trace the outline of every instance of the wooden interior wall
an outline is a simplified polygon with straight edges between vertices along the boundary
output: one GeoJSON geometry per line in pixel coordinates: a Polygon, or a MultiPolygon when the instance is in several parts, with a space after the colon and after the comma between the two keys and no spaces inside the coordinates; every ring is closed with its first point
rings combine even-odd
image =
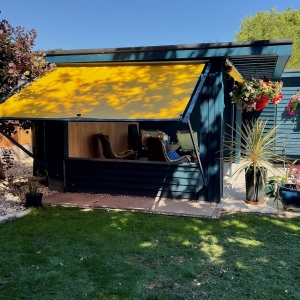
{"type": "Polygon", "coordinates": [[[128,124],[139,124],[134,122],[69,122],[68,129],[69,157],[92,158],[103,158],[102,149],[99,139],[96,136],[96,134],[101,133],[109,135],[111,140],[112,146],[115,152],[119,152],[124,151],[128,149],[128,143],[127,139],[128,133],[128,124]]]}
{"type": "MultiPolygon", "coordinates": [[[[11,136],[20,144],[23,145],[32,144],[32,137],[31,130],[27,131],[29,132],[27,134],[26,131],[18,128],[16,128],[18,131],[19,132],[11,136]]],[[[5,137],[0,134],[0,148],[9,147],[15,146],[16,145],[11,142],[5,137]]]]}

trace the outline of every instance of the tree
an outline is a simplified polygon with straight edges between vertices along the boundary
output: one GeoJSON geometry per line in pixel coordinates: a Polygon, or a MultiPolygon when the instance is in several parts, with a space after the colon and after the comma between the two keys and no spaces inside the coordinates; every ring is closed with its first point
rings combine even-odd
{"type": "Polygon", "coordinates": [[[292,55],[287,64],[286,68],[300,68],[300,10],[291,10],[290,6],[286,10],[278,13],[275,6],[268,11],[259,11],[253,16],[247,15],[242,21],[240,27],[240,31],[234,33],[235,37],[235,41],[239,42],[244,41],[266,40],[273,39],[293,39],[292,55]]]}
{"type": "MultiPolygon", "coordinates": [[[[16,90],[20,85],[25,84],[38,78],[45,74],[47,72],[55,68],[55,64],[50,64],[44,59],[45,53],[43,50],[33,51],[34,42],[37,35],[35,30],[32,29],[27,31],[22,27],[19,26],[15,28],[10,25],[8,21],[3,19],[0,23],[0,100],[3,100],[16,90]]],[[[9,134],[15,133],[15,121],[0,120],[0,129],[9,134]]],[[[20,127],[26,129],[30,128],[30,123],[27,121],[19,121],[18,123],[20,127]]]]}
{"type": "MultiPolygon", "coordinates": [[[[44,59],[45,53],[43,50],[33,51],[34,42],[37,35],[35,30],[31,29],[26,32],[24,28],[19,26],[15,28],[10,25],[9,22],[3,19],[0,23],[0,103],[3,101],[19,88],[36,79],[42,76],[55,68],[55,64],[50,64],[44,59]]],[[[17,133],[16,125],[23,129],[28,133],[28,131],[31,127],[31,122],[26,120],[17,121],[7,120],[0,120],[0,130],[9,135],[17,133]]],[[[5,153],[2,148],[0,155],[0,177],[1,179],[5,178],[4,170],[11,167],[11,155],[6,159],[5,153]]]]}

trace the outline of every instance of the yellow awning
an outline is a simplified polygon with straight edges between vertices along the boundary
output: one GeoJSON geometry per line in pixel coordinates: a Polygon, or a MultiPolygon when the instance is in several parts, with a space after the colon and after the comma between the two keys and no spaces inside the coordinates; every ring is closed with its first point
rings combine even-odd
{"type": "Polygon", "coordinates": [[[231,73],[230,71],[230,76],[233,77],[234,80],[240,82],[244,82],[244,79],[243,78],[237,70],[233,67],[231,73]]]}
{"type": "Polygon", "coordinates": [[[64,119],[68,120],[73,118],[103,120],[110,120],[179,119],[189,102],[192,93],[205,65],[193,62],[194,63],[152,64],[116,64],[106,65],[94,64],[58,66],[56,70],[29,85],[16,94],[12,96],[0,105],[0,118],[25,119],[64,119]]]}

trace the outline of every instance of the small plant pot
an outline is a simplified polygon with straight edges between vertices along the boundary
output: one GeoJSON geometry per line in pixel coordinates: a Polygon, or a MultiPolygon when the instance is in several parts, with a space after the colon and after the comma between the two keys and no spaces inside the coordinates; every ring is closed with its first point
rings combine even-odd
{"type": "Polygon", "coordinates": [[[25,194],[26,201],[26,205],[24,206],[29,207],[41,207],[42,205],[42,201],[43,193],[38,193],[35,195],[29,194],[25,194]]]}
{"type": "Polygon", "coordinates": [[[275,180],[271,180],[265,184],[265,195],[268,197],[272,198],[276,198],[276,196],[278,193],[279,183],[275,180]]]}
{"type": "Polygon", "coordinates": [[[284,184],[279,186],[279,193],[280,199],[285,210],[287,210],[300,211],[300,191],[295,188],[297,187],[293,184],[284,184]]]}

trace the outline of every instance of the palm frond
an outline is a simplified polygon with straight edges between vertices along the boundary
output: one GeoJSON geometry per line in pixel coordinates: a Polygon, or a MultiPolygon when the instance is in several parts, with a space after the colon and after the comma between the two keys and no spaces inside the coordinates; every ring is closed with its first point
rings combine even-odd
{"type": "MultiPolygon", "coordinates": [[[[229,126],[235,134],[235,138],[228,134],[226,135],[227,139],[224,143],[224,150],[229,151],[229,156],[224,157],[224,161],[230,162],[234,162],[239,159],[240,161],[238,168],[233,175],[238,175],[245,170],[246,172],[250,167],[254,167],[254,173],[257,169],[262,173],[263,168],[273,169],[275,168],[274,163],[286,161],[285,157],[280,156],[277,152],[281,149],[275,146],[277,138],[283,135],[278,136],[277,133],[280,125],[276,125],[268,129],[266,127],[268,120],[258,120],[254,121],[245,121],[240,126],[236,124],[236,128],[229,126]]],[[[255,175],[254,180],[255,182],[255,175]]]]}

